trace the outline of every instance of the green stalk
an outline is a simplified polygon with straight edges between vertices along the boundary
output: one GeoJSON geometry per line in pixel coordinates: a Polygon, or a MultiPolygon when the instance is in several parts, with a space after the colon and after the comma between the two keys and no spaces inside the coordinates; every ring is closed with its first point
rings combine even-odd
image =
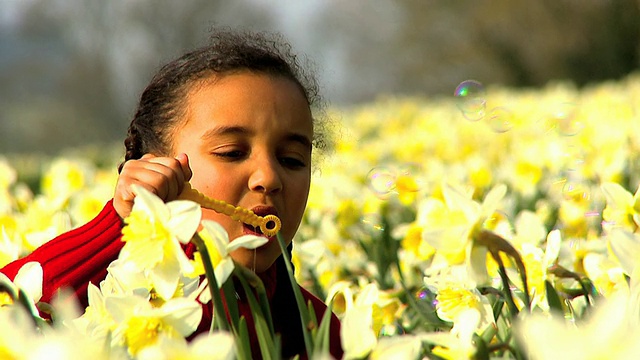
{"type": "Polygon", "coordinates": [[[221,297],[214,270],[208,250],[202,238],[201,238],[197,232],[192,239],[192,241],[196,246],[201,256],[205,271],[205,275],[209,282],[209,287],[214,307],[214,315],[215,321],[212,321],[210,332],[214,332],[214,324],[218,325],[218,328],[225,331],[229,331],[230,327],[226,315],[224,306],[221,297]]]}
{"type": "MultiPolygon", "coordinates": [[[[262,358],[265,360],[269,360],[278,358],[279,352],[277,354],[279,347],[275,345],[275,336],[272,325],[267,323],[270,321],[271,317],[264,314],[262,304],[259,304],[252,291],[252,287],[257,288],[256,284],[250,284],[252,279],[246,279],[245,276],[250,271],[243,271],[241,266],[235,268],[239,270],[238,278],[243,288],[251,309],[256,333],[260,346],[262,358]]],[[[267,303],[267,314],[270,314],[270,311],[267,303]]],[[[251,272],[256,279],[258,277],[252,272],[251,272]]]]}
{"type": "Polygon", "coordinates": [[[284,240],[279,232],[277,235],[277,240],[280,246],[282,254],[292,287],[300,314],[301,318],[301,322],[306,351],[309,357],[313,354],[313,344],[307,326],[311,321],[304,302],[303,296],[294,277],[292,264],[288,254],[284,240]]]}

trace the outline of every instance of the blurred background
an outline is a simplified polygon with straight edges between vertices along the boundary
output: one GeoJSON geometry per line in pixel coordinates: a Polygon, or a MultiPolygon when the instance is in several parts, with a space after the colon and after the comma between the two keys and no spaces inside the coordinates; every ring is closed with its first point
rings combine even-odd
{"type": "Polygon", "coordinates": [[[123,140],[139,94],[153,73],[161,64],[206,41],[208,29],[215,24],[282,32],[297,50],[314,60],[327,99],[334,107],[347,107],[389,96],[417,95],[427,97],[450,96],[461,81],[474,78],[486,85],[496,84],[512,87],[540,87],[552,81],[570,81],[578,87],[611,79],[621,79],[640,67],[640,0],[547,0],[525,1],[495,0],[444,1],[426,0],[294,0],[284,1],[246,0],[224,1],[200,0],[119,0],[99,1],[77,0],[0,0],[0,153],[35,153],[55,154],[66,148],[92,144],[111,144],[123,140]]]}

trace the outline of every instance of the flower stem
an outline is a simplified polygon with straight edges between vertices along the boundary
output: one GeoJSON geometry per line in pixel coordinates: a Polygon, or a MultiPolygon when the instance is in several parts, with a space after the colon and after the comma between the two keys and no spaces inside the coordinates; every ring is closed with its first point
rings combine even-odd
{"type": "Polygon", "coordinates": [[[214,324],[218,326],[218,328],[225,331],[229,331],[230,326],[229,326],[225,311],[224,305],[222,301],[213,266],[206,246],[203,239],[196,233],[192,239],[192,241],[196,246],[200,253],[205,271],[205,275],[209,282],[209,290],[210,290],[213,303],[215,321],[212,321],[210,332],[213,332],[214,328],[214,324]]]}
{"type": "Polygon", "coordinates": [[[285,243],[280,233],[277,233],[277,240],[280,246],[283,258],[296,300],[301,319],[302,329],[306,351],[310,357],[313,352],[313,344],[307,327],[311,322],[302,294],[296,281],[294,276],[293,269],[285,243]]]}

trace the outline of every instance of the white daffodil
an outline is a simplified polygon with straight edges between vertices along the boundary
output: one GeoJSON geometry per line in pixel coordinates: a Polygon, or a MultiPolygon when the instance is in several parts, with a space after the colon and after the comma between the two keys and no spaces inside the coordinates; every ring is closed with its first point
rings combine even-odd
{"type": "Polygon", "coordinates": [[[462,321],[461,315],[467,314],[467,310],[471,309],[477,312],[479,316],[475,330],[484,330],[485,328],[494,324],[493,312],[489,300],[477,290],[476,284],[472,278],[468,275],[467,268],[463,265],[458,265],[439,269],[432,272],[427,272],[424,278],[424,282],[426,286],[434,290],[436,294],[436,309],[438,317],[446,321],[453,322],[454,326],[462,321]]]}
{"type": "Polygon", "coordinates": [[[232,334],[226,332],[218,331],[213,333],[207,333],[198,335],[194,340],[188,343],[164,336],[160,336],[156,343],[145,348],[140,351],[135,359],[142,360],[171,360],[175,359],[186,360],[197,360],[201,359],[220,360],[230,360],[236,358],[234,338],[232,334]]]}
{"type": "MultiPolygon", "coordinates": [[[[204,242],[214,269],[217,284],[220,286],[229,278],[235,267],[233,259],[229,256],[231,252],[241,247],[252,249],[258,248],[268,242],[268,238],[252,235],[243,235],[229,242],[228,232],[218,223],[210,220],[202,220],[202,229],[199,233],[204,242]]],[[[203,291],[207,289],[202,286],[203,290],[199,298],[201,302],[206,303],[211,300],[211,296],[210,291],[203,291]]],[[[207,286],[206,281],[202,282],[207,286]]]]}
{"type": "Polygon", "coordinates": [[[117,324],[105,306],[105,297],[99,288],[90,282],[87,289],[88,299],[88,305],[82,315],[75,319],[71,320],[71,324],[79,331],[90,335],[95,339],[104,343],[106,343],[110,333],[116,328],[117,324]]]}
{"type": "MultiPolygon", "coordinates": [[[[39,262],[28,262],[21,267],[15,277],[13,282],[4,274],[0,273],[0,282],[7,286],[14,288],[16,292],[20,289],[24,292],[29,299],[30,310],[33,316],[39,316],[39,312],[34,305],[40,300],[42,295],[43,271],[39,262]]],[[[9,295],[4,293],[0,293],[0,306],[7,305],[11,305],[12,301],[9,295]]]]}
{"type": "Polygon", "coordinates": [[[330,287],[326,298],[326,302],[332,304],[332,310],[337,316],[342,317],[353,305],[354,297],[353,293],[351,289],[351,282],[345,281],[338,281],[330,287]]]}
{"type": "Polygon", "coordinates": [[[373,328],[373,306],[377,299],[379,290],[373,282],[362,288],[351,308],[347,309],[341,323],[341,332],[340,334],[342,346],[344,350],[344,359],[358,359],[365,358],[375,347],[377,343],[377,338],[373,328]]]}
{"type": "Polygon", "coordinates": [[[523,317],[513,325],[513,333],[524,347],[529,358],[533,360],[544,359],[635,359],[640,353],[640,343],[629,340],[640,337],[640,327],[636,318],[630,321],[630,315],[637,315],[637,301],[629,308],[630,298],[623,292],[606,299],[602,299],[592,314],[578,323],[567,321],[564,317],[544,315],[540,313],[534,313],[523,317]]]}
{"type": "Polygon", "coordinates": [[[604,220],[603,226],[607,229],[614,227],[622,227],[634,231],[640,226],[640,186],[634,195],[629,192],[618,183],[606,182],[601,185],[601,189],[605,197],[606,205],[602,215],[604,220]]]}
{"type": "Polygon", "coordinates": [[[194,270],[192,265],[180,245],[189,242],[197,230],[202,214],[200,206],[194,202],[182,200],[174,201],[165,204],[162,200],[144,188],[133,185],[136,195],[132,212],[125,220],[126,225],[122,231],[125,244],[118,257],[124,261],[131,261],[136,264],[139,270],[144,271],[151,281],[155,290],[163,299],[170,299],[175,293],[181,274],[190,273],[194,270]]]}
{"type": "Polygon", "coordinates": [[[202,305],[195,301],[185,298],[174,298],[167,301],[159,307],[155,307],[145,298],[133,295],[131,296],[107,297],[104,303],[105,307],[117,325],[113,331],[113,344],[118,344],[127,348],[130,354],[135,355],[142,349],[157,342],[161,335],[183,341],[197,329],[202,317],[202,305]]]}
{"type": "Polygon", "coordinates": [[[34,348],[38,346],[41,340],[41,335],[37,332],[29,315],[25,309],[19,306],[0,306],[0,357],[4,359],[28,359],[34,348]]]}
{"type": "Polygon", "coordinates": [[[435,198],[429,199],[423,203],[419,211],[418,223],[423,227],[422,237],[428,243],[440,254],[444,256],[451,265],[463,263],[469,256],[471,242],[474,231],[481,227],[487,218],[493,215],[499,203],[506,193],[506,186],[500,185],[493,188],[486,196],[482,204],[477,203],[467,194],[449,185],[444,185],[442,191],[444,202],[435,198]]]}
{"type": "Polygon", "coordinates": [[[637,260],[640,255],[640,234],[636,233],[633,233],[622,228],[616,228],[609,231],[606,235],[607,244],[617,263],[618,262],[627,275],[631,275],[637,266],[637,260]]]}
{"type": "Polygon", "coordinates": [[[380,338],[376,347],[371,353],[369,357],[371,360],[406,359],[418,359],[421,353],[422,347],[422,340],[420,336],[412,335],[399,335],[401,336],[385,337],[380,338]]]}
{"type": "Polygon", "coordinates": [[[438,358],[455,360],[460,359],[472,359],[476,351],[473,340],[473,336],[481,320],[481,314],[475,309],[466,309],[459,314],[458,319],[449,333],[443,332],[423,334],[421,337],[424,341],[435,345],[432,351],[438,358]]]}

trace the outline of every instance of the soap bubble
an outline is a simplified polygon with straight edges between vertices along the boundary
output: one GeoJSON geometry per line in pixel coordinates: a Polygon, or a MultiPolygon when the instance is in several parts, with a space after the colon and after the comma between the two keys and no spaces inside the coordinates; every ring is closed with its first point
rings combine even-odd
{"type": "Polygon", "coordinates": [[[555,105],[551,110],[546,120],[545,126],[548,131],[553,131],[562,136],[567,136],[567,137],[576,135],[582,131],[584,127],[583,123],[577,115],[577,105],[571,102],[563,102],[555,105]]]}
{"type": "Polygon", "coordinates": [[[579,201],[586,201],[590,200],[591,195],[589,186],[582,181],[578,180],[567,179],[563,186],[562,191],[563,196],[566,200],[579,201]]]}
{"type": "Polygon", "coordinates": [[[487,123],[495,132],[500,133],[505,133],[513,128],[513,114],[507,108],[503,107],[497,107],[492,109],[486,119],[487,123]]]}
{"type": "Polygon", "coordinates": [[[574,145],[568,145],[563,155],[564,159],[564,164],[566,164],[566,170],[571,171],[575,171],[580,169],[584,166],[585,160],[585,155],[581,147],[574,145]]]}
{"type": "Polygon", "coordinates": [[[480,82],[473,80],[467,80],[460,83],[456,88],[454,92],[458,108],[461,110],[463,116],[470,121],[478,121],[484,118],[486,110],[486,103],[484,86],[480,82]]]}
{"type": "Polygon", "coordinates": [[[396,182],[396,175],[394,171],[387,167],[384,166],[375,167],[370,170],[367,176],[368,187],[378,196],[384,196],[395,190],[396,182]]]}
{"type": "Polygon", "coordinates": [[[366,228],[374,232],[384,231],[385,228],[383,222],[382,217],[380,214],[374,213],[367,213],[362,216],[361,222],[364,224],[366,228]]]}

